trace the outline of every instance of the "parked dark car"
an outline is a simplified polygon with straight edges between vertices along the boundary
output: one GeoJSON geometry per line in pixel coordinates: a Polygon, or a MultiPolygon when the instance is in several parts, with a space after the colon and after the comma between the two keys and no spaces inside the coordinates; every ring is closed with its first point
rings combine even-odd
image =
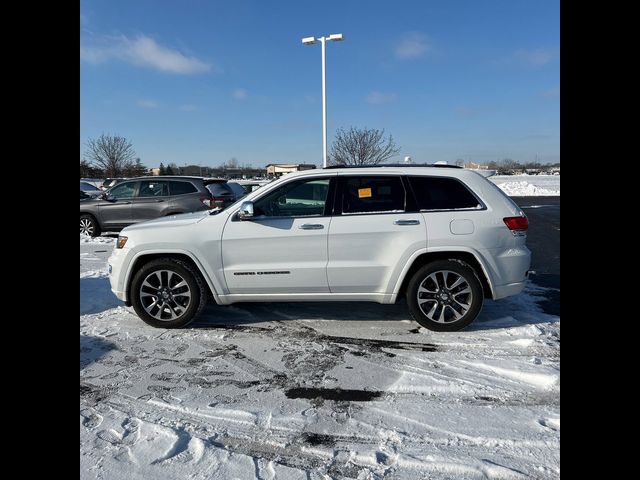
{"type": "Polygon", "coordinates": [[[127,178],[106,178],[100,187],[101,191],[105,191],[113,187],[118,183],[126,179],[127,178]]]}
{"type": "Polygon", "coordinates": [[[102,191],[91,183],[84,181],[80,181],[80,190],[86,194],[91,197],[97,197],[101,195],[102,191]]]}
{"type": "Polygon", "coordinates": [[[236,197],[236,201],[245,196],[249,193],[243,186],[238,183],[230,181],[226,183],[232,190],[234,193],[236,197]]]}
{"type": "Polygon", "coordinates": [[[219,208],[224,209],[234,203],[240,198],[246,194],[242,188],[238,184],[234,184],[242,189],[242,193],[240,195],[232,186],[232,182],[226,182],[224,183],[219,183],[209,184],[207,187],[212,194],[214,205],[219,208]]]}
{"type": "Polygon", "coordinates": [[[97,236],[103,231],[118,231],[129,225],[143,221],[165,216],[215,208],[219,206],[209,189],[213,185],[226,185],[225,179],[178,176],[154,176],[123,180],[96,199],[84,200],[80,202],[80,233],[97,236]]]}

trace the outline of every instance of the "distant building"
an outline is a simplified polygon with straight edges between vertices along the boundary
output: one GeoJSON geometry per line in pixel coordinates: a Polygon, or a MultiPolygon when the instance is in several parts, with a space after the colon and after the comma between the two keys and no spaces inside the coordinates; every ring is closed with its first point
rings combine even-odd
{"type": "Polygon", "coordinates": [[[287,173],[295,172],[296,171],[308,170],[318,168],[313,164],[267,164],[266,167],[266,172],[268,177],[277,177],[287,173]]]}
{"type": "Polygon", "coordinates": [[[471,169],[488,169],[488,165],[484,165],[472,162],[471,162],[464,164],[464,168],[471,169]]]}
{"type": "Polygon", "coordinates": [[[211,169],[210,167],[195,165],[186,165],[182,167],[178,167],[178,172],[174,173],[178,175],[207,177],[211,176],[211,169]]]}

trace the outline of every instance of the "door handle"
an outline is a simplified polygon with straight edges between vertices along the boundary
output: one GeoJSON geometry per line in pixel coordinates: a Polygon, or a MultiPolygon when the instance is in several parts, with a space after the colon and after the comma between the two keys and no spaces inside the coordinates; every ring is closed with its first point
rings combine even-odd
{"type": "Polygon", "coordinates": [[[163,202],[165,201],[161,199],[156,199],[155,201],[156,203],[163,202]]]}
{"type": "Polygon", "coordinates": [[[324,229],[324,225],[320,224],[304,224],[299,226],[300,229],[309,230],[315,230],[324,229]]]}
{"type": "Polygon", "coordinates": [[[400,225],[402,226],[407,225],[419,225],[421,221],[417,220],[397,220],[393,223],[396,225],[400,225]]]}

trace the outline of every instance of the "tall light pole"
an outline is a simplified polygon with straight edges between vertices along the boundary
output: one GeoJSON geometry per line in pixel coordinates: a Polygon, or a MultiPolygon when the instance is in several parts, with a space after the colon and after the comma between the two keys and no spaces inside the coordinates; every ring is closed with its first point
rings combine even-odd
{"type": "Polygon", "coordinates": [[[327,118],[326,95],[326,65],[325,44],[327,40],[334,41],[343,41],[343,34],[332,34],[327,37],[306,37],[301,40],[304,45],[313,45],[319,41],[321,44],[322,70],[322,94],[323,116],[323,168],[327,168],[327,118]]]}

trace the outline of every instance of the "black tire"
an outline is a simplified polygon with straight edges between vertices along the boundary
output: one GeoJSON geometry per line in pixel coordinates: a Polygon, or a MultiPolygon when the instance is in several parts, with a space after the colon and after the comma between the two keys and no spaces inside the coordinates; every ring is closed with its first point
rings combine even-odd
{"type": "Polygon", "coordinates": [[[144,264],[135,274],[131,283],[129,294],[130,301],[137,315],[146,323],[154,327],[163,328],[180,328],[186,326],[198,316],[207,303],[208,292],[203,278],[198,270],[189,263],[171,258],[160,258],[144,264]],[[181,282],[177,279],[185,281],[186,285],[176,288],[181,282]],[[157,293],[166,289],[166,296],[157,293]],[[185,293],[189,293],[190,297],[186,298],[185,293]]]}
{"type": "Polygon", "coordinates": [[[469,325],[477,316],[482,308],[484,297],[481,283],[475,270],[468,264],[456,259],[434,261],[418,269],[409,282],[406,293],[406,299],[411,317],[422,326],[432,331],[458,331],[469,325]],[[422,301],[418,301],[419,294],[422,301]]]}
{"type": "Polygon", "coordinates": [[[80,232],[91,236],[92,237],[96,237],[101,234],[101,230],[100,226],[97,221],[92,215],[88,214],[80,215],[80,232]]]}

